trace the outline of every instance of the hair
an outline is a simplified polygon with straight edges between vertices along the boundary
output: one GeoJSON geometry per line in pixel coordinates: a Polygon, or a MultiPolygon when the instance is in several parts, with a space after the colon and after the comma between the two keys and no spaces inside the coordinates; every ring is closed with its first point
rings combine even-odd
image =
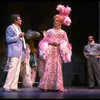
{"type": "Polygon", "coordinates": [[[16,21],[18,17],[22,17],[18,14],[15,14],[11,15],[11,22],[14,23],[16,22],[14,21],[16,21]]]}
{"type": "Polygon", "coordinates": [[[89,35],[88,37],[92,36],[93,40],[95,40],[95,37],[93,35],[89,35]]]}
{"type": "Polygon", "coordinates": [[[53,18],[53,20],[58,19],[61,23],[62,24],[63,24],[63,20],[57,13],[53,18]]]}

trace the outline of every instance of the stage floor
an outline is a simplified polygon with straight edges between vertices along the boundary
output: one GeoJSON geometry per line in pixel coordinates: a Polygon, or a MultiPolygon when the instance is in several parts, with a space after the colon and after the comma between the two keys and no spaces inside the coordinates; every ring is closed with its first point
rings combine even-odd
{"type": "Polygon", "coordinates": [[[86,87],[68,87],[64,88],[68,91],[64,92],[58,92],[50,91],[44,92],[40,90],[36,87],[28,88],[23,88],[21,87],[19,91],[14,91],[6,92],[2,90],[4,89],[0,88],[0,98],[3,99],[100,99],[100,89],[98,88],[93,89],[89,89],[86,87]]]}

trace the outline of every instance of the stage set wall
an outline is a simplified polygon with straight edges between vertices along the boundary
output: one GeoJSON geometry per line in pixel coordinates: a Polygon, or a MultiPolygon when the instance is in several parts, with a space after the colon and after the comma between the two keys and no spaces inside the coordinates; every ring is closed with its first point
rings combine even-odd
{"type": "MultiPolygon", "coordinates": [[[[56,0],[52,1],[53,0],[49,1],[9,1],[11,2],[5,1],[0,1],[0,9],[2,9],[2,13],[0,15],[0,85],[4,81],[5,75],[4,69],[6,61],[6,55],[7,51],[6,47],[5,34],[6,27],[10,24],[10,16],[15,13],[21,14],[23,22],[22,27],[22,29],[25,33],[30,27],[30,29],[41,32],[41,28],[48,29],[48,28],[52,28],[53,24],[53,16],[59,12],[56,11],[56,7],[58,4],[69,5],[71,8],[72,9],[70,17],[71,17],[72,23],[70,27],[62,26],[62,30],[63,28],[67,33],[69,40],[72,45],[72,61],[69,63],[64,63],[62,67],[64,83],[64,85],[77,86],[82,86],[87,85],[87,69],[86,60],[83,55],[83,46],[87,44],[88,36],[92,34],[95,36],[95,40],[96,42],[100,42],[100,16],[99,18],[100,12],[100,2],[86,1],[66,1],[68,0],[62,1],[56,0]]],[[[35,40],[36,48],[39,41],[40,40],[35,40]]],[[[39,81],[38,78],[37,81],[39,81]]]]}

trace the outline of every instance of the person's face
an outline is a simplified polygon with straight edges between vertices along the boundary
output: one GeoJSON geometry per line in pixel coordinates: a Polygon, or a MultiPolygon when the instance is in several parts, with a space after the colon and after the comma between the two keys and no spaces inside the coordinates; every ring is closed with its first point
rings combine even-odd
{"type": "Polygon", "coordinates": [[[46,34],[46,31],[43,31],[43,35],[45,38],[46,34]]]}
{"type": "Polygon", "coordinates": [[[94,40],[92,36],[89,36],[88,39],[89,42],[92,42],[94,40]]]}
{"type": "Polygon", "coordinates": [[[61,20],[60,22],[59,18],[55,18],[54,21],[54,27],[59,28],[61,28],[61,20]]]}
{"type": "Polygon", "coordinates": [[[19,26],[23,25],[22,24],[22,21],[20,17],[17,17],[17,20],[14,22],[19,26]]]}

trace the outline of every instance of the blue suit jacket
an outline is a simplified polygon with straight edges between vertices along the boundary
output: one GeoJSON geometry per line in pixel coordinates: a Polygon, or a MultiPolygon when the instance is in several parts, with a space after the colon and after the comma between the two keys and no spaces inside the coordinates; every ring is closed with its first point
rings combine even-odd
{"type": "Polygon", "coordinates": [[[22,55],[22,51],[23,47],[22,49],[22,43],[21,39],[17,36],[16,29],[15,31],[12,25],[11,25],[7,27],[6,32],[6,37],[7,45],[8,51],[7,49],[8,53],[7,51],[8,57],[20,57],[22,55]]]}

